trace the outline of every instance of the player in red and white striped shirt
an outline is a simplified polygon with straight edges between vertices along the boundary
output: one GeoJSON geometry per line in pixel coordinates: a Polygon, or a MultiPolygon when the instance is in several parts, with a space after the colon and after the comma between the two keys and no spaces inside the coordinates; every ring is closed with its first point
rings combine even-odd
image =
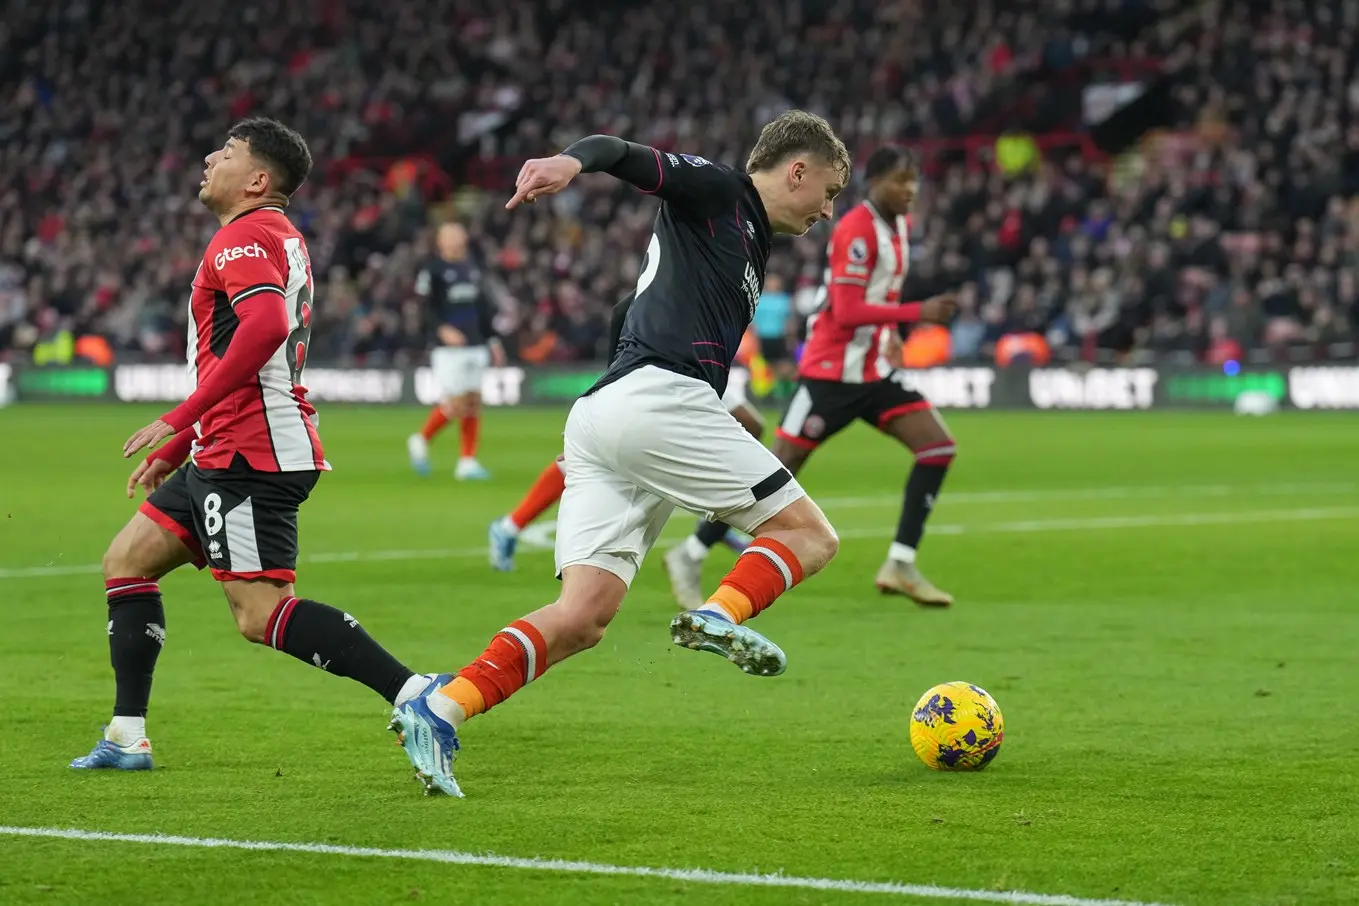
{"type": "Polygon", "coordinates": [[[114,716],[93,752],[72,762],[72,767],[144,770],[153,767],[145,722],[155,664],[167,633],[158,579],[181,565],[208,566],[221,584],[242,635],[330,672],[356,679],[396,704],[444,681],[414,674],[376,643],[347,612],[294,595],[298,511],[327,465],[302,377],[312,322],[312,275],[305,242],[283,213],[289,199],[310,173],[311,155],[301,136],[276,121],[252,117],[233,126],[223,147],[208,156],[198,198],[221,222],[195,275],[189,302],[189,368],[195,388],[186,401],[136,433],[123,445],[125,458],[174,437],[135,468],[126,487],[130,498],[139,484],[149,495],[104,555],[110,650],[116,685],[114,716]]]}
{"type": "Polygon", "coordinates": [[[934,407],[911,386],[904,371],[894,370],[883,354],[901,324],[950,321],[955,303],[950,295],[904,304],[900,293],[910,261],[906,214],[918,188],[919,168],[907,150],[889,146],[878,149],[867,159],[868,200],[848,212],[834,227],[821,305],[808,321],[808,337],[799,366],[800,383],[777,431],[773,451],[794,474],[820,444],[859,418],[906,445],[916,457],[908,480],[895,540],[875,582],[882,592],[904,594],[923,605],[948,606],[953,599],[922,576],[914,562],[925,524],[957,448],[934,407]]]}

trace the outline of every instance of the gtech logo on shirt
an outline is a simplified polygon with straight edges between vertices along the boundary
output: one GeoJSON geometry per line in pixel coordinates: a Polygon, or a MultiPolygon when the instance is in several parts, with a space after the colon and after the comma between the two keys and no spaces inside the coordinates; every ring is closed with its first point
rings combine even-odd
{"type": "Polygon", "coordinates": [[[256,243],[250,246],[238,246],[223,250],[214,257],[214,265],[220,272],[228,262],[244,257],[255,258],[268,258],[266,253],[260,244],[256,243]]]}

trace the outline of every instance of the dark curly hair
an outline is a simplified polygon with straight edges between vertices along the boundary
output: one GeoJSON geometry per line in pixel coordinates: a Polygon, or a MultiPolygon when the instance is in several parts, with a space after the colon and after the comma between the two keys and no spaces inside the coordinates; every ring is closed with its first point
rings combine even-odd
{"type": "Polygon", "coordinates": [[[897,170],[904,169],[919,174],[919,165],[913,153],[904,147],[896,145],[883,145],[874,150],[866,160],[864,175],[866,180],[870,182],[897,170]]]}
{"type": "Polygon", "coordinates": [[[251,117],[239,121],[229,131],[228,138],[248,142],[250,153],[275,177],[277,189],[285,196],[291,197],[306,180],[313,166],[311,154],[305,141],[299,133],[276,120],[264,117],[251,117]]]}

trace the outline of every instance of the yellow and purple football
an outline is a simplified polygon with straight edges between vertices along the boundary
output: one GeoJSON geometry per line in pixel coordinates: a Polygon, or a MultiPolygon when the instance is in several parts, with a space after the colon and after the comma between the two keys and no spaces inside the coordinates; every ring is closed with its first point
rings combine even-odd
{"type": "Polygon", "coordinates": [[[998,755],[1003,738],[1003,717],[996,701],[984,689],[966,682],[949,682],[932,687],[918,701],[911,716],[910,736],[913,749],[922,762],[931,769],[943,771],[980,771],[998,755]]]}

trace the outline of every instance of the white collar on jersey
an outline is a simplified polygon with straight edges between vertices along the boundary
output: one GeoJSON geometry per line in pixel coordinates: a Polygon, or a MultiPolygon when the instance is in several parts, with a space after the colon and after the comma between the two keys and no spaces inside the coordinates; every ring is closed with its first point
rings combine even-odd
{"type": "Polygon", "coordinates": [[[905,218],[901,217],[896,217],[895,222],[890,221],[881,214],[870,200],[865,199],[863,203],[870,211],[876,220],[880,221],[889,231],[898,232],[902,232],[905,222],[905,218]]]}

